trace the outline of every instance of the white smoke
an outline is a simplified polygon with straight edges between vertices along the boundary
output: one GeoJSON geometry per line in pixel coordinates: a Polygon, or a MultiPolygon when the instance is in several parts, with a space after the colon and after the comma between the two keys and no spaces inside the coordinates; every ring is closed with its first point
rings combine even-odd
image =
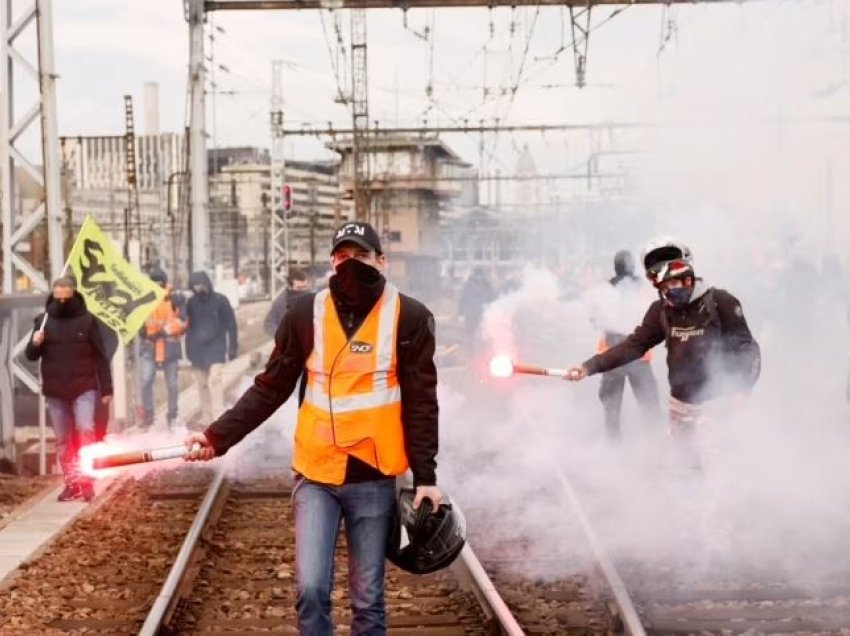
{"type": "MultiPolygon", "coordinates": [[[[499,380],[444,374],[440,479],[468,510],[485,509],[485,527],[471,527],[472,537],[486,548],[509,541],[528,548],[544,559],[566,539],[572,548],[585,549],[573,515],[554,477],[556,466],[576,485],[606,545],[616,557],[665,566],[684,577],[736,568],[745,575],[814,586],[847,579],[850,568],[850,489],[847,468],[850,453],[848,280],[845,274],[850,244],[850,185],[836,176],[850,171],[850,129],[846,120],[850,98],[846,60],[849,38],[846,3],[804,2],[778,5],[766,12],[742,8],[732,28],[680,34],[681,46],[663,66],[664,94],[647,104],[661,126],[640,138],[641,154],[630,161],[632,186],[627,195],[593,204],[611,217],[644,211],[639,236],[632,223],[610,225],[604,234],[575,215],[569,241],[582,249],[594,281],[572,266],[555,276],[551,271],[527,270],[522,289],[491,304],[482,328],[494,348],[530,365],[565,367],[580,363],[594,353],[599,324],[591,321],[603,292],[586,291],[613,275],[613,253],[624,248],[635,252],[654,235],[673,234],[692,246],[697,275],[737,296],[762,351],[763,371],[751,397],[727,397],[709,405],[697,439],[702,472],[681,470],[664,422],[641,427],[630,389],[625,390],[622,442],[612,444],[605,435],[595,376],[575,386],[556,379],[525,376],[499,380]],[[568,300],[558,300],[564,285],[573,290],[568,300]]],[[[663,401],[668,391],[664,351],[658,346],[653,362],[663,401]]],[[[634,327],[641,319],[631,308],[628,318],[634,327]]]]}

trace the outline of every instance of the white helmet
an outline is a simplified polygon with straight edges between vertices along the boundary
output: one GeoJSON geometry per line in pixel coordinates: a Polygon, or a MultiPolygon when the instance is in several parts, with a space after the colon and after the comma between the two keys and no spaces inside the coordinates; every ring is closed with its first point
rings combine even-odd
{"type": "Polygon", "coordinates": [[[659,263],[674,260],[683,260],[692,264],[693,258],[690,248],[681,241],[675,238],[668,236],[663,236],[654,239],[649,242],[644,249],[641,256],[644,268],[648,270],[659,263]]]}

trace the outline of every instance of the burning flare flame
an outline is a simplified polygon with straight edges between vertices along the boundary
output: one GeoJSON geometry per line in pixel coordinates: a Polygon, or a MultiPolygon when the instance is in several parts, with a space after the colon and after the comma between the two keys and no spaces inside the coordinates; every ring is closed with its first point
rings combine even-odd
{"type": "Polygon", "coordinates": [[[514,367],[510,357],[506,355],[495,355],[490,362],[490,372],[492,376],[504,378],[510,377],[514,371],[514,367]]]}
{"type": "Polygon", "coordinates": [[[106,442],[102,441],[97,443],[81,447],[78,454],[79,468],[80,472],[89,477],[98,478],[102,478],[110,475],[116,472],[116,469],[94,469],[93,464],[95,459],[101,457],[111,455],[126,450],[126,445],[113,442],[106,442]]]}

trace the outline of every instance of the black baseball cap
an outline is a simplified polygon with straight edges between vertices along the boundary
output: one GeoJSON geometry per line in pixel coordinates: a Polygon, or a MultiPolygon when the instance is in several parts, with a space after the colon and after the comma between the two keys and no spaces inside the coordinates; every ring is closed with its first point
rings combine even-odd
{"type": "Polygon", "coordinates": [[[374,228],[368,223],[356,221],[351,221],[340,226],[334,234],[332,243],[331,254],[335,251],[338,246],[346,242],[355,244],[370,251],[374,251],[377,254],[383,254],[379,237],[374,228]]]}

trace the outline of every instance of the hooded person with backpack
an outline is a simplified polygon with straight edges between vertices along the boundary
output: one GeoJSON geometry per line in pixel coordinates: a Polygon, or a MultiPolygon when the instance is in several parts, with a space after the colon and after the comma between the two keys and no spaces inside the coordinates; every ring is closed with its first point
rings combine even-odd
{"type": "Polygon", "coordinates": [[[726,290],[708,286],[695,273],[690,248],[675,239],[663,238],[651,242],[644,251],[643,262],[646,276],[658,292],[659,299],[651,304],[639,326],[620,343],[570,369],[564,379],[577,382],[591,375],[607,372],[639,359],[650,349],[665,341],[667,349],[668,376],[670,387],[670,418],[671,434],[675,437],[688,437],[703,416],[702,404],[723,395],[748,393],[759,378],[761,366],[760,348],[750,332],[739,300],[726,290]]]}

